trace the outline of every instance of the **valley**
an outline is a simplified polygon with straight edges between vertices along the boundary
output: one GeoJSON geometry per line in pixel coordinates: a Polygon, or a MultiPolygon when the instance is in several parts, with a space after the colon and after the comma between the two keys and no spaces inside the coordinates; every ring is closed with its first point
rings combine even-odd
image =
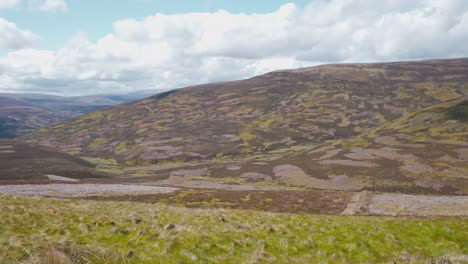
{"type": "Polygon", "coordinates": [[[139,101],[98,111],[56,124],[24,136],[22,140],[72,154],[88,161],[100,171],[122,176],[125,180],[180,187],[207,187],[218,185],[244,185],[271,188],[296,188],[353,191],[376,191],[421,194],[463,195],[468,193],[467,174],[468,126],[466,121],[468,86],[468,59],[393,63],[328,65],[309,68],[275,72],[247,80],[190,87],[163,93],[139,101]]]}
{"type": "Polygon", "coordinates": [[[10,139],[36,130],[86,113],[109,107],[115,105],[125,103],[145,97],[149,94],[157,91],[148,90],[139,92],[125,94],[82,96],[68,97],[43,94],[0,93],[0,138],[5,138],[10,139]]]}
{"type": "Polygon", "coordinates": [[[0,0],[0,264],[468,264],[468,44],[468,0],[260,0],[106,1],[76,0],[0,0]]]}
{"type": "MultiPolygon", "coordinates": [[[[151,259],[147,246],[161,253],[164,263],[226,262],[250,259],[252,263],[307,262],[318,257],[324,263],[376,262],[417,263],[463,263],[467,261],[466,230],[468,213],[468,59],[452,59],[370,64],[340,64],[274,72],[244,80],[195,86],[161,93],[142,99],[94,111],[52,124],[43,124],[13,140],[0,140],[0,262],[28,257],[46,261],[52,258],[67,263],[86,263],[84,259],[93,258],[92,263],[142,263],[151,259]],[[27,240],[38,237],[25,229],[27,221],[19,211],[34,219],[36,228],[50,240],[32,246],[27,240]],[[212,242],[193,245],[193,240],[212,242]],[[46,221],[55,222],[47,228],[46,221]],[[228,239],[227,233],[236,234],[228,239]]],[[[24,100],[20,107],[42,112],[24,100]]],[[[11,105],[21,104],[9,98],[11,105]]]]}

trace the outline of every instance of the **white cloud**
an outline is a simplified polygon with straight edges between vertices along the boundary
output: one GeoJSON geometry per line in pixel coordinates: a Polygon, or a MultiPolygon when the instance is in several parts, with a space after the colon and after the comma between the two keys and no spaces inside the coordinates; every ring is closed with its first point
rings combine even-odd
{"type": "Polygon", "coordinates": [[[35,5],[38,10],[47,12],[66,11],[68,7],[67,6],[66,2],[63,0],[39,0],[41,1],[29,0],[32,2],[36,2],[32,4],[35,5]]]}
{"type": "Polygon", "coordinates": [[[224,11],[209,13],[192,13],[171,15],[157,14],[140,20],[128,19],[114,22],[114,31],[95,42],[89,41],[85,35],[78,35],[56,51],[22,50],[12,52],[0,60],[0,90],[19,91],[54,92],[69,94],[84,94],[100,92],[111,92],[158,88],[169,89],[193,84],[244,78],[278,69],[300,67],[323,63],[380,61],[468,56],[468,0],[388,0],[384,1],[366,0],[314,0],[306,8],[299,8],[293,4],[284,5],[274,12],[265,14],[235,14],[224,11]]]}
{"type": "Polygon", "coordinates": [[[47,12],[66,11],[68,8],[67,4],[65,0],[0,0],[0,9],[9,9],[19,7],[23,7],[25,6],[32,10],[35,10],[47,12]]]}
{"type": "Polygon", "coordinates": [[[20,2],[20,0],[0,0],[0,9],[6,9],[13,8],[18,6],[20,2]]]}
{"type": "Polygon", "coordinates": [[[31,46],[34,43],[40,38],[30,31],[21,29],[18,28],[15,23],[6,20],[0,17],[0,49],[4,49],[11,50],[18,49],[31,46]]]}

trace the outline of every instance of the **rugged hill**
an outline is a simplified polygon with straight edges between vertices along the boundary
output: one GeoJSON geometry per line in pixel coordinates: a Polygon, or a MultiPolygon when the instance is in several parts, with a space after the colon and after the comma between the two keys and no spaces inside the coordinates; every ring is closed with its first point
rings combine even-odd
{"type": "Polygon", "coordinates": [[[281,186],[333,190],[356,191],[362,190],[411,193],[468,194],[468,124],[466,120],[468,99],[459,99],[405,115],[397,120],[387,122],[383,125],[359,136],[329,141],[314,145],[294,146],[274,151],[269,151],[259,154],[237,158],[225,157],[197,163],[165,163],[151,166],[129,167],[124,168],[125,173],[156,175],[147,179],[148,182],[169,185],[178,185],[191,187],[202,186],[215,186],[220,183],[229,184],[234,186],[247,184],[263,187],[281,186]]]}
{"type": "MultiPolygon", "coordinates": [[[[360,136],[341,140],[333,140],[295,152],[291,152],[261,164],[253,161],[236,163],[242,173],[236,177],[251,177],[263,175],[265,179],[269,177],[276,182],[288,185],[322,189],[351,190],[370,190],[393,191],[412,193],[422,193],[426,192],[460,194],[468,194],[468,132],[467,111],[468,99],[461,99],[416,112],[408,114],[396,120],[385,124],[360,136]]],[[[223,170],[219,165],[218,170],[223,170]]]]}
{"type": "Polygon", "coordinates": [[[17,136],[52,124],[61,121],[90,112],[141,98],[143,94],[82,96],[80,97],[64,97],[40,94],[0,94],[0,138],[13,138],[17,136]]]}
{"type": "Polygon", "coordinates": [[[426,151],[432,155],[446,154],[462,163],[466,141],[466,119],[458,118],[460,105],[451,105],[468,95],[468,59],[454,59],[396,63],[328,65],[301,69],[275,72],[242,81],[195,86],[164,93],[135,102],[112,107],[57,124],[26,136],[27,140],[92,159],[103,166],[120,169],[127,174],[156,175],[162,179],[171,176],[201,176],[270,182],[277,184],[315,188],[356,190],[380,188],[412,192],[420,190],[454,193],[466,192],[466,168],[449,165],[424,167],[426,151]],[[440,135],[451,125],[455,131],[450,138],[455,144],[440,148],[434,143],[413,143],[413,131],[420,137],[429,136],[426,140],[446,140],[446,136],[435,136],[436,127],[429,126],[426,130],[416,129],[417,124],[428,124],[422,113],[436,105],[442,106],[437,125],[440,135]],[[439,171],[446,169],[458,170],[451,183],[442,185],[434,183],[433,178],[448,176],[439,171]],[[432,175],[430,180],[415,177],[419,172],[432,175]],[[376,134],[375,128],[386,129],[376,134]],[[445,109],[444,102],[449,102],[450,107],[445,109]],[[397,122],[409,122],[405,127],[397,122]],[[398,130],[388,133],[389,128],[398,130]]]}
{"type": "Polygon", "coordinates": [[[25,180],[48,180],[47,175],[52,175],[52,177],[64,175],[71,178],[101,178],[110,177],[106,173],[95,171],[92,165],[88,162],[68,154],[55,151],[45,147],[35,146],[30,144],[9,140],[0,140],[0,180],[8,180],[12,181],[25,180]]]}

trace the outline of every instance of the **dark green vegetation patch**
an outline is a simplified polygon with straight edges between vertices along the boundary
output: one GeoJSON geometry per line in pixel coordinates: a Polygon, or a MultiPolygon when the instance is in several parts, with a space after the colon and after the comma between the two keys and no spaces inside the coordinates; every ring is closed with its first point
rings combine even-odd
{"type": "Polygon", "coordinates": [[[468,100],[467,100],[458,104],[447,109],[446,114],[447,112],[447,118],[457,120],[464,122],[468,122],[468,100]]]}

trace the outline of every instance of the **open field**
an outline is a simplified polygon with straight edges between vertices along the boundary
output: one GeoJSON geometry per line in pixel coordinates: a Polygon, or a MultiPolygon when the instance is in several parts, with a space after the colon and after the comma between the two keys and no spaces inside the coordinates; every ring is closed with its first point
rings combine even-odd
{"type": "Polygon", "coordinates": [[[385,263],[466,263],[468,259],[468,221],[464,218],[440,219],[425,219],[343,216],[327,216],[296,214],[283,214],[252,211],[217,209],[193,209],[125,202],[110,202],[0,196],[0,263],[196,263],[385,263]]]}

